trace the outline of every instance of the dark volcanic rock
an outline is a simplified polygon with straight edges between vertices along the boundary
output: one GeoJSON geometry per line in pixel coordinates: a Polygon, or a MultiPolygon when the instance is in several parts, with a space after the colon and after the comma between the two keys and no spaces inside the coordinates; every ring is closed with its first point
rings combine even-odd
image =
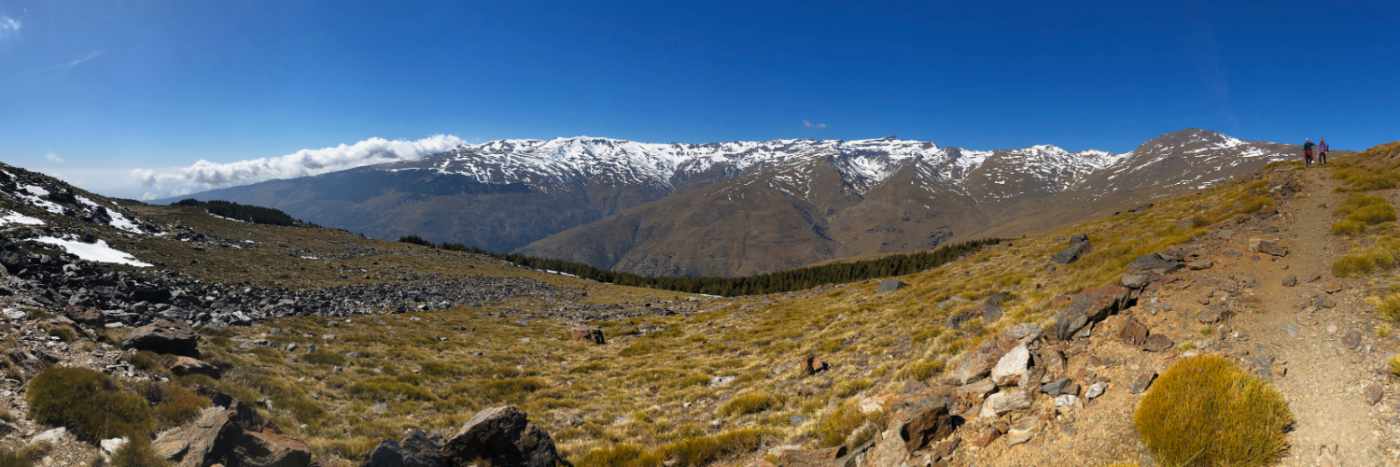
{"type": "Polygon", "coordinates": [[[448,461],[442,451],[445,442],[440,435],[429,435],[423,431],[415,429],[401,441],[386,439],[367,454],[360,467],[448,467],[448,461]]]}
{"type": "Polygon", "coordinates": [[[463,425],[446,445],[445,451],[453,465],[467,465],[484,462],[488,465],[534,467],[554,467],[559,460],[553,441],[545,431],[528,421],[525,413],[511,406],[484,409],[463,425]]]}

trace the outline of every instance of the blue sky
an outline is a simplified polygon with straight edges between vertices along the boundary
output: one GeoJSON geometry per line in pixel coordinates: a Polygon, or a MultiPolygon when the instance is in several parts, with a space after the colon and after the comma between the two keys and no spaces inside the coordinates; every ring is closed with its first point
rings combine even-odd
{"type": "Polygon", "coordinates": [[[364,142],[372,138],[413,141],[448,134],[465,141],[586,135],[654,142],[703,142],[792,138],[862,139],[891,135],[977,150],[1041,145],[1123,152],[1156,135],[1189,127],[1212,129],[1245,139],[1288,142],[1325,136],[1338,149],[1359,149],[1400,138],[1399,49],[1393,29],[1400,23],[1400,2],[1065,2],[799,2],[592,1],[588,2],[248,2],[0,0],[0,161],[54,174],[100,193],[130,197],[179,186],[142,186],[132,169],[166,173],[203,161],[228,163],[364,142]]]}

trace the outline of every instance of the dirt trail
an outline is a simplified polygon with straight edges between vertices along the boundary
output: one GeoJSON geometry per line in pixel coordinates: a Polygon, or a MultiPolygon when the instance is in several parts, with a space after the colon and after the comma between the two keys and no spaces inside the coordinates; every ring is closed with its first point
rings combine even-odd
{"type": "Polygon", "coordinates": [[[1270,262],[1268,254],[1255,261],[1248,252],[1234,264],[1219,268],[1218,274],[1249,275],[1258,285],[1253,302],[1262,313],[1241,313],[1230,321],[1233,331],[1243,336],[1236,350],[1247,351],[1246,361],[1274,359],[1272,382],[1288,402],[1297,422],[1290,438],[1291,449],[1281,466],[1326,466],[1330,456],[1338,467],[1398,465],[1394,455],[1387,455],[1382,433],[1377,422],[1377,411],[1386,411],[1386,402],[1373,406],[1365,399],[1363,385],[1386,383],[1377,370],[1394,345],[1394,340],[1376,338],[1375,326],[1381,322],[1369,313],[1364,301],[1366,282],[1336,280],[1329,272],[1331,263],[1349,248],[1343,241],[1331,234],[1332,211],[1344,197],[1333,190],[1338,183],[1329,177],[1331,170],[1309,170],[1305,177],[1307,197],[1282,206],[1281,211],[1291,215],[1293,220],[1278,223],[1280,231],[1274,234],[1257,231],[1240,232],[1230,244],[1244,251],[1252,237],[1278,241],[1290,251],[1287,256],[1270,262]],[[1334,308],[1308,306],[1322,297],[1336,303],[1334,308]],[[1297,276],[1297,286],[1285,288],[1283,281],[1290,273],[1297,276]],[[1322,456],[1322,446],[1337,447],[1334,455],[1322,456]],[[1334,284],[1342,288],[1332,295],[1325,290],[1334,284]],[[1315,274],[1321,274],[1321,280],[1306,282],[1315,274]]]}

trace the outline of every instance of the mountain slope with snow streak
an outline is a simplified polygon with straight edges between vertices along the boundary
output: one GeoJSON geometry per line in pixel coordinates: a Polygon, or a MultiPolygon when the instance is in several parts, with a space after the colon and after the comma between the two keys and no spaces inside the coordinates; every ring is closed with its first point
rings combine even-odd
{"type": "Polygon", "coordinates": [[[199,200],[218,199],[277,208],[308,221],[390,239],[408,235],[478,246],[494,251],[518,251],[644,273],[689,275],[763,272],[833,257],[917,250],[983,233],[1016,234],[1029,226],[1074,221],[1124,199],[1145,199],[1208,185],[1296,153],[1296,146],[1245,141],[1208,131],[1191,129],[1163,135],[1123,155],[1095,150],[1072,152],[1048,144],[1008,150],[969,150],[892,137],[853,141],[800,139],[699,144],[653,143],[584,136],[546,140],[503,140],[461,145],[441,155],[296,179],[272,181],[191,195],[199,200]],[[1061,215],[1041,220],[1050,211],[1061,215]]]}

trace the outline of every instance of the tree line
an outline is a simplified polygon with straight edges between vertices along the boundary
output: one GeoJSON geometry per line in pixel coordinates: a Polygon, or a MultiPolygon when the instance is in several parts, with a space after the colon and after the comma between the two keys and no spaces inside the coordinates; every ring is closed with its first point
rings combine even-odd
{"type": "Polygon", "coordinates": [[[933,250],[914,253],[889,255],[882,258],[805,267],[765,274],[736,277],[651,277],[626,272],[612,271],[577,262],[528,256],[511,253],[491,253],[476,247],[467,247],[459,243],[435,244],[415,235],[400,238],[400,242],[489,256],[521,266],[570,274],[599,282],[693,293],[724,296],[764,294],[802,290],[825,284],[847,283],[870,279],[909,274],[937,267],[955,260],[984,246],[999,243],[1000,238],[988,238],[941,246],[933,250]]]}
{"type": "Polygon", "coordinates": [[[172,204],[176,206],[197,207],[202,208],[214,215],[226,218],[258,224],[284,226],[320,228],[316,224],[299,220],[277,209],[257,206],[245,205],[232,202],[219,200],[201,201],[194,199],[185,199],[172,204]]]}

